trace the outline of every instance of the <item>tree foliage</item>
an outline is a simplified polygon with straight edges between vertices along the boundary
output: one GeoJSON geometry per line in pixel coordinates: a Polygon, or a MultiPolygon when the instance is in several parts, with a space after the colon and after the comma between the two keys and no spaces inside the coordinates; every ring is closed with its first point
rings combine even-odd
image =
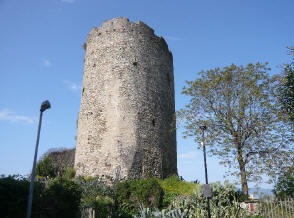
{"type": "Polygon", "coordinates": [[[61,176],[63,176],[64,173],[66,168],[72,168],[74,167],[75,149],[70,149],[62,148],[64,149],[55,150],[47,152],[46,156],[50,158],[52,160],[52,164],[55,171],[56,175],[61,176]]]}
{"type": "Polygon", "coordinates": [[[45,157],[39,161],[38,162],[36,166],[36,175],[40,177],[51,178],[55,178],[56,176],[56,174],[52,164],[52,160],[48,157],[45,157]]]}
{"type": "Polygon", "coordinates": [[[278,181],[275,186],[273,191],[276,197],[282,199],[290,198],[294,198],[294,172],[293,168],[287,171],[282,175],[278,178],[278,181]]]}
{"type": "Polygon", "coordinates": [[[283,73],[282,77],[283,77],[281,84],[279,88],[280,94],[280,98],[282,105],[282,109],[289,115],[289,119],[293,122],[294,122],[294,47],[290,47],[292,48],[289,48],[290,54],[292,58],[291,62],[283,65],[283,73]]]}
{"type": "Polygon", "coordinates": [[[73,168],[74,167],[74,163],[75,149],[57,148],[59,149],[51,149],[46,152],[38,162],[36,166],[36,175],[43,177],[54,178],[58,176],[62,177],[66,175],[69,178],[74,176],[75,172],[73,168]]]}
{"type": "Polygon", "coordinates": [[[242,189],[243,193],[248,195],[248,181],[255,181],[261,179],[260,175],[264,173],[264,169],[265,163],[271,164],[273,154],[278,158],[281,151],[287,150],[289,135],[289,128],[283,121],[275,93],[275,82],[268,74],[269,69],[266,64],[257,63],[244,66],[237,66],[233,64],[227,67],[201,71],[198,78],[193,81],[187,81],[182,93],[191,97],[188,105],[183,109],[178,112],[178,116],[183,123],[186,130],[184,135],[194,137],[196,142],[201,141],[201,134],[200,125],[205,125],[208,127],[206,131],[206,143],[209,147],[210,154],[218,156],[222,160],[221,163],[228,167],[231,173],[239,177],[242,185],[242,189]]]}

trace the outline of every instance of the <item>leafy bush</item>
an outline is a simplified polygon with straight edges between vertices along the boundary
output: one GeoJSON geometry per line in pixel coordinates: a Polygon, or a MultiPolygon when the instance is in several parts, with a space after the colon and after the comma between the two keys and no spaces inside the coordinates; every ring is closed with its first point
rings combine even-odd
{"type": "Polygon", "coordinates": [[[195,188],[198,185],[195,183],[193,183],[180,180],[180,178],[176,176],[172,176],[162,180],[158,179],[158,181],[160,185],[166,193],[174,193],[185,196],[192,195],[193,195],[195,188]]]}
{"type": "MultiPolygon", "coordinates": [[[[232,202],[236,201],[241,202],[246,200],[247,198],[248,197],[239,190],[232,184],[227,181],[225,181],[225,182],[223,185],[219,182],[213,183],[211,184],[212,194],[212,201],[216,203],[217,205],[224,206],[230,205],[232,202]]],[[[204,191],[202,191],[198,190],[199,193],[204,191]]]]}
{"type": "Polygon", "coordinates": [[[175,176],[171,176],[163,180],[159,179],[158,180],[158,181],[160,185],[163,189],[164,190],[163,207],[167,207],[176,197],[180,195],[185,196],[193,195],[195,191],[195,189],[198,184],[184,181],[179,178],[180,177],[175,176]]]}
{"type": "Polygon", "coordinates": [[[66,168],[65,167],[64,172],[62,177],[66,179],[70,179],[68,180],[73,179],[74,179],[76,172],[77,171],[73,168],[66,168]]]}
{"type": "Polygon", "coordinates": [[[137,207],[136,207],[134,203],[130,202],[119,202],[119,204],[117,208],[117,216],[121,218],[133,218],[133,216],[138,215],[138,211],[139,212],[137,207]]]}
{"type": "Polygon", "coordinates": [[[163,199],[163,203],[162,204],[163,208],[167,208],[176,198],[176,197],[180,195],[177,193],[170,192],[166,192],[164,195],[163,199]]]}
{"type": "Polygon", "coordinates": [[[79,217],[79,209],[81,198],[82,192],[80,186],[76,182],[69,180],[61,178],[57,178],[52,181],[49,185],[45,192],[44,197],[44,205],[46,205],[48,212],[48,217],[61,217],[63,218],[68,217],[70,218],[79,217]]]}
{"type": "MultiPolygon", "coordinates": [[[[239,206],[239,202],[238,200],[239,194],[234,185],[227,182],[223,186],[219,183],[215,183],[211,184],[212,192],[212,196],[210,199],[210,203],[211,213],[212,217],[244,217],[245,213],[239,206]]],[[[202,186],[198,185],[196,188],[195,194],[191,196],[180,196],[175,199],[170,206],[169,209],[170,210],[178,209],[183,212],[184,210],[188,209],[188,217],[207,217],[207,198],[204,197],[203,192],[202,186]]]]}
{"type": "Polygon", "coordinates": [[[77,181],[81,188],[82,192],[81,206],[82,212],[83,212],[85,217],[88,217],[87,212],[89,208],[94,209],[97,217],[106,217],[110,216],[114,213],[115,207],[115,195],[114,190],[103,182],[97,177],[89,177],[85,179],[85,178],[80,177],[77,181]]]}
{"type": "Polygon", "coordinates": [[[118,183],[116,189],[117,187],[117,199],[120,206],[120,210],[128,214],[136,215],[140,206],[158,208],[162,207],[164,192],[159,184],[157,179],[153,178],[148,178],[144,179],[136,180],[131,180],[118,183]]]}
{"type": "Polygon", "coordinates": [[[96,203],[95,208],[97,212],[96,214],[96,218],[98,216],[99,218],[112,217],[111,215],[114,213],[114,200],[112,198],[106,197],[98,197],[96,203]]]}
{"type": "MultiPolygon", "coordinates": [[[[0,178],[0,205],[1,217],[18,218],[25,217],[27,209],[27,205],[29,190],[30,182],[25,178],[21,176],[15,176],[11,176],[5,177],[0,178]]],[[[42,191],[44,187],[44,185],[38,182],[35,182],[34,185],[33,199],[32,212],[32,217],[36,217],[39,212],[40,204],[42,195],[42,191]]]]}
{"type": "MultiPolygon", "coordinates": [[[[70,218],[79,217],[79,210],[81,195],[81,190],[78,184],[72,181],[61,178],[52,180],[47,180],[42,183],[35,181],[34,184],[32,212],[31,218],[37,217],[50,218],[55,217],[70,218]]],[[[0,205],[1,217],[10,218],[20,218],[26,216],[30,181],[26,178],[19,176],[0,177],[0,205]]]]}

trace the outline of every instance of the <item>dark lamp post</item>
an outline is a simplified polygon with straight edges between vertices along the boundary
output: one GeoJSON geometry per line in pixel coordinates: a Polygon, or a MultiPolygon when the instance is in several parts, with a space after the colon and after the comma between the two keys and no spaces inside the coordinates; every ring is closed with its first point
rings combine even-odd
{"type": "Polygon", "coordinates": [[[41,126],[42,122],[42,113],[46,110],[51,108],[50,102],[47,100],[41,104],[39,121],[37,137],[35,149],[34,160],[32,169],[30,185],[29,196],[28,200],[27,213],[26,218],[30,218],[31,214],[32,205],[33,193],[34,184],[35,172],[37,155],[38,151],[38,147],[40,135],[41,126]]]}
{"type": "MultiPolygon", "coordinates": [[[[210,189],[209,185],[208,184],[208,175],[207,170],[206,155],[205,138],[205,137],[204,133],[207,128],[205,125],[199,127],[202,131],[202,143],[203,149],[204,161],[205,173],[206,187],[203,188],[208,189],[206,188],[210,189]]],[[[208,214],[208,218],[211,218],[210,207],[210,196],[206,196],[207,198],[207,204],[208,214]]],[[[211,190],[207,191],[210,192],[210,191],[211,190]]]]}

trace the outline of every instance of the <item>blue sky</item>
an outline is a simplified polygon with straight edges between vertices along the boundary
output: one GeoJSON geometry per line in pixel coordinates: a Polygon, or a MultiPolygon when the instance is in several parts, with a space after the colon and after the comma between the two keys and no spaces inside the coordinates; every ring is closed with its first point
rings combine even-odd
{"type": "MultiPolygon", "coordinates": [[[[50,99],[53,108],[45,112],[40,141],[39,156],[49,149],[56,147],[66,147],[70,148],[75,146],[76,124],[80,101],[80,91],[82,79],[84,51],[82,47],[88,33],[93,27],[101,25],[102,21],[116,17],[127,17],[132,21],[141,20],[154,29],[156,34],[164,37],[173,53],[174,59],[176,102],[176,108],[180,109],[188,102],[188,98],[180,94],[185,81],[195,79],[199,71],[231,64],[245,64],[258,61],[263,62],[268,61],[273,73],[280,73],[280,64],[289,61],[285,47],[294,45],[294,30],[293,26],[294,16],[294,0],[279,1],[273,0],[222,0],[190,1],[160,0],[27,0],[0,0],[0,74],[0,174],[26,174],[30,172],[33,158],[40,104],[43,100],[50,99]]],[[[204,174],[202,153],[196,150],[196,145],[192,139],[182,139],[181,131],[178,131],[178,164],[179,174],[189,181],[197,179],[204,182],[204,174]]],[[[208,158],[209,181],[224,181],[224,168],[219,166],[217,158],[208,158]]]]}

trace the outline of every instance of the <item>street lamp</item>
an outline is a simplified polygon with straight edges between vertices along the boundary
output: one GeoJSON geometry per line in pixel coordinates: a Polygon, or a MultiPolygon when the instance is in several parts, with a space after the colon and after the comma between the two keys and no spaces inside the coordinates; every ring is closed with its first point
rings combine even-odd
{"type": "Polygon", "coordinates": [[[39,121],[37,137],[35,149],[34,160],[32,169],[30,185],[29,196],[28,200],[27,213],[26,218],[30,218],[31,214],[32,205],[33,191],[35,174],[36,162],[37,157],[39,140],[40,136],[40,132],[42,120],[42,113],[46,110],[51,108],[50,102],[47,100],[41,104],[39,121]]]}
{"type": "Polygon", "coordinates": [[[205,137],[204,133],[207,128],[205,125],[199,127],[202,131],[202,141],[203,151],[204,159],[205,175],[206,185],[204,185],[204,196],[207,197],[207,204],[208,214],[208,218],[211,218],[210,207],[210,198],[211,192],[210,187],[208,183],[208,175],[207,170],[206,155],[205,138],[205,137]]]}

